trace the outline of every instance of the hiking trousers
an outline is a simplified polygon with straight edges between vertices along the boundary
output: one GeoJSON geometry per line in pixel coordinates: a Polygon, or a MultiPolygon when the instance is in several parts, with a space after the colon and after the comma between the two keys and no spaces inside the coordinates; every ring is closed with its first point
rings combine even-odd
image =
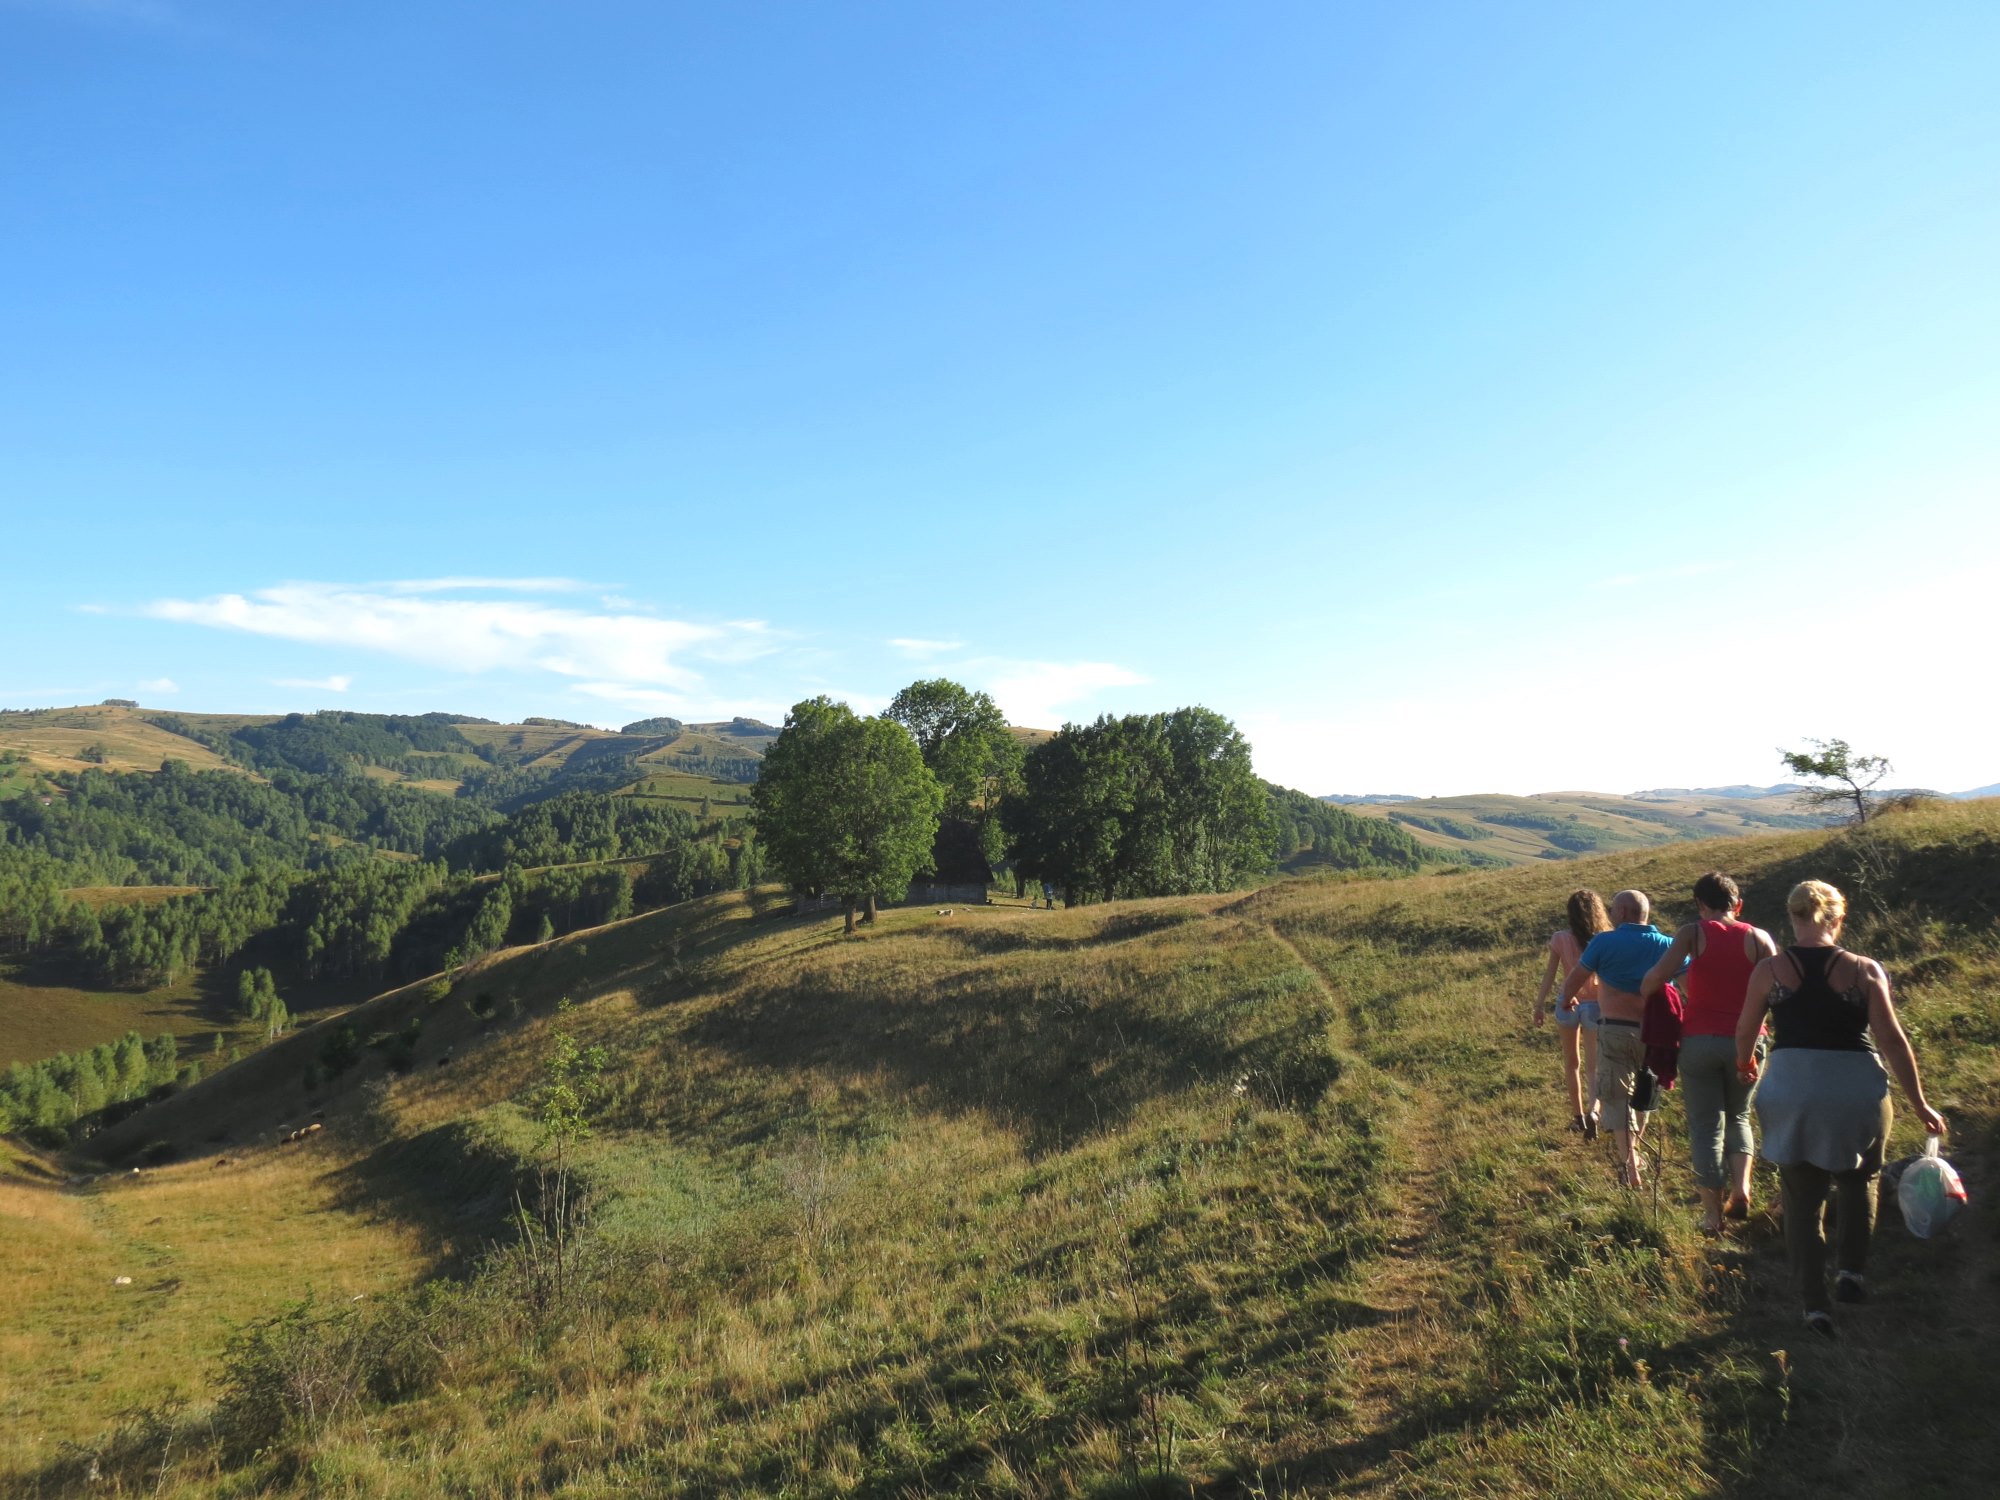
{"type": "Polygon", "coordinates": [[[1826,1243],[1821,1222],[1830,1191],[1835,1205],[1836,1258],[1838,1269],[1864,1275],[1876,1217],[1880,1162],[1837,1174],[1807,1163],[1779,1166],[1787,1254],[1807,1312],[1830,1311],[1826,1271],[1826,1243]]]}
{"type": "Polygon", "coordinates": [[[1720,1191],[1725,1185],[1729,1155],[1755,1153],[1750,1114],[1755,1085],[1743,1080],[1736,1070],[1736,1044],[1733,1036],[1694,1035],[1683,1038],[1678,1056],[1678,1076],[1686,1118],[1691,1164],[1697,1185],[1720,1191]]]}

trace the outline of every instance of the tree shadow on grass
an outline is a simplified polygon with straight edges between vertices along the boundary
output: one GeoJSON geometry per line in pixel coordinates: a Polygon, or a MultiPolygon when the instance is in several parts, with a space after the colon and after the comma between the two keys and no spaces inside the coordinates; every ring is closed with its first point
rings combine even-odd
{"type": "MultiPolygon", "coordinates": [[[[919,982],[884,973],[878,983],[855,989],[811,982],[758,988],[695,1019],[683,1035],[686,1042],[784,1077],[817,1070],[847,1075],[886,1073],[914,1100],[925,1106],[981,1115],[1024,1133],[1031,1153],[1050,1151],[1125,1124],[1148,1100],[1208,1083],[1249,1079],[1274,1091],[1275,1102],[1309,1108],[1339,1076],[1340,1066],[1326,1039],[1331,1010],[1318,1000],[1224,1010],[1190,1005],[1174,1011],[1155,996],[1113,995],[1077,1002],[1059,988],[976,967],[919,982]]],[[[746,1138],[767,1133],[760,1124],[746,1138]]]]}
{"type": "Polygon", "coordinates": [[[408,1137],[392,1138],[328,1174],[336,1209],[370,1222],[392,1221],[415,1229],[421,1235],[435,1275],[465,1274],[483,1248],[512,1239],[514,1198],[534,1202],[535,1182],[532,1164],[482,1138],[467,1125],[453,1121],[408,1137]]]}

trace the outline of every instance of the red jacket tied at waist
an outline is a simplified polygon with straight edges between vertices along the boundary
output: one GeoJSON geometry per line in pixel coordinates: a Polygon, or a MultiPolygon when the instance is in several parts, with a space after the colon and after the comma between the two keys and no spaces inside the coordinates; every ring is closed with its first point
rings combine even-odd
{"type": "Polygon", "coordinates": [[[1686,1011],[1683,999],[1677,987],[1669,982],[1647,1001],[1641,1026],[1641,1041],[1646,1050],[1645,1061],[1663,1090],[1672,1088],[1677,1077],[1678,1059],[1686,1011]]]}

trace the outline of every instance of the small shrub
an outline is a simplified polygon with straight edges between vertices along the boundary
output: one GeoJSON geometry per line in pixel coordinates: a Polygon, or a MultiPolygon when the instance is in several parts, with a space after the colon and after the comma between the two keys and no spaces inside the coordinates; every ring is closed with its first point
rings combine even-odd
{"type": "Polygon", "coordinates": [[[353,1025],[343,1025],[335,1030],[322,1043],[319,1050],[319,1060],[327,1078],[336,1077],[348,1070],[359,1060],[361,1048],[359,1033],[353,1025]]]}
{"type": "Polygon", "coordinates": [[[239,1329],[225,1348],[217,1420],[233,1449],[246,1453],[266,1445],[295,1422],[314,1429],[333,1419],[365,1393],[369,1381],[366,1342],[359,1315],[352,1309],[321,1310],[310,1296],[279,1313],[239,1329]]]}

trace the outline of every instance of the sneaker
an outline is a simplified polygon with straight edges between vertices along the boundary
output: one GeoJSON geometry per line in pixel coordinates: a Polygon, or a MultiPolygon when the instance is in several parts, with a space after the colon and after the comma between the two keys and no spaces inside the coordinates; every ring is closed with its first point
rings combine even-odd
{"type": "Polygon", "coordinates": [[[1805,1314],[1804,1321],[1807,1328],[1824,1337],[1831,1339],[1837,1337],[1837,1333],[1834,1322],[1830,1314],[1824,1311],[1815,1310],[1805,1314]]]}
{"type": "Polygon", "coordinates": [[[1835,1300],[1842,1303],[1859,1304],[1869,1300],[1865,1277],[1859,1273],[1843,1270],[1837,1274],[1834,1290],[1835,1300]]]}

